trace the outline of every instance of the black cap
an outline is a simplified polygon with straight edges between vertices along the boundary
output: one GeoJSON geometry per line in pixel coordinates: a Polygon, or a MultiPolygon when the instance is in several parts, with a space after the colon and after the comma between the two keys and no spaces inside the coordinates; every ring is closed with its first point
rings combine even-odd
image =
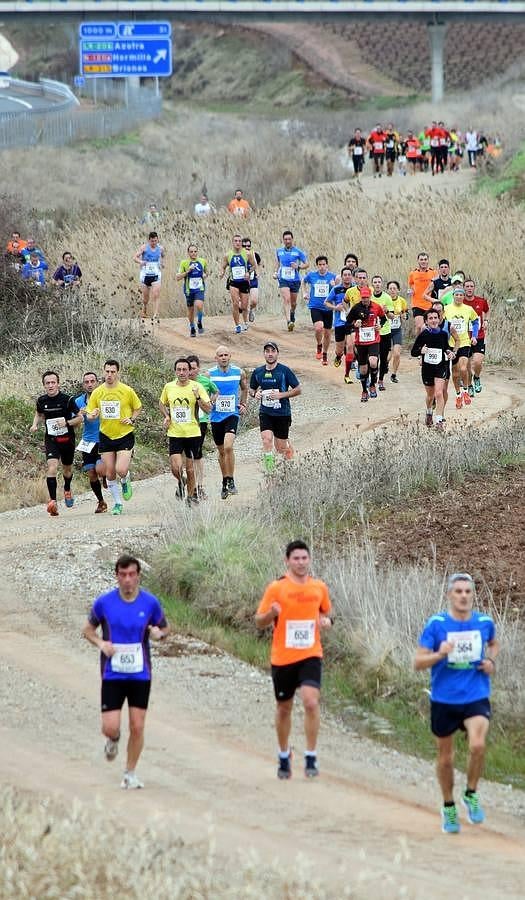
{"type": "Polygon", "coordinates": [[[269,341],[264,344],[263,350],[269,348],[273,349],[277,352],[279,352],[279,350],[278,346],[275,342],[271,341],[269,341]]]}

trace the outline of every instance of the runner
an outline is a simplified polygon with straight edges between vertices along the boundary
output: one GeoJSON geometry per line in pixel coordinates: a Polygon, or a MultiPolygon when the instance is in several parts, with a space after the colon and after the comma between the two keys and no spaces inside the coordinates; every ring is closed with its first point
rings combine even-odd
{"type": "Polygon", "coordinates": [[[71,253],[66,251],[62,256],[62,263],[55,271],[52,277],[53,282],[57,287],[66,288],[79,287],[81,283],[82,275],[81,269],[71,253]]]}
{"type": "Polygon", "coordinates": [[[454,287],[458,285],[462,286],[464,284],[465,274],[463,271],[459,270],[451,276],[451,283],[449,287],[441,291],[440,299],[444,307],[452,303],[454,287]]]}
{"type": "Polygon", "coordinates": [[[190,364],[188,358],[178,358],[174,366],[176,379],[164,385],[159,402],[159,407],[164,419],[164,423],[169,441],[169,454],[171,471],[178,483],[177,496],[182,499],[184,495],[183,471],[185,458],[187,481],[187,502],[189,506],[198,505],[199,499],[196,483],[194,464],[195,455],[201,447],[201,433],[198,415],[198,409],[208,414],[212,408],[209,397],[203,386],[197,382],[190,380],[190,364]]]}
{"type": "Polygon", "coordinates": [[[19,271],[24,261],[22,255],[22,251],[27,247],[27,242],[21,239],[20,231],[13,231],[11,238],[7,243],[5,256],[12,266],[15,271],[19,271]]]}
{"type": "MultiPolygon", "coordinates": [[[[353,278],[354,284],[346,291],[344,302],[343,315],[348,314],[350,308],[361,301],[361,288],[369,288],[369,281],[367,271],[361,267],[355,269],[353,278]]],[[[358,364],[355,361],[356,354],[355,349],[355,331],[346,329],[346,338],[345,383],[351,383],[350,370],[354,364],[356,367],[356,381],[361,384],[361,377],[358,364]]]]}
{"type": "Polygon", "coordinates": [[[140,399],[132,388],[120,381],[120,363],[114,359],[108,359],[104,365],[104,383],[95,388],[89,397],[86,416],[88,420],[99,418],[99,450],[106,473],[108,487],[114,502],[112,515],[121,515],[123,510],[122,499],[129,502],[133,493],[129,472],[135,440],[134,427],[142,408],[140,399]]]}
{"type": "Polygon", "coordinates": [[[385,156],[386,162],[387,176],[391,177],[393,175],[395,164],[399,151],[399,134],[395,131],[392,123],[389,123],[386,128],[385,156]]]}
{"type": "Polygon", "coordinates": [[[387,136],[380,124],[377,124],[375,128],[370,133],[367,140],[374,166],[374,177],[378,176],[380,178],[382,175],[385,156],[385,149],[387,136]]]}
{"type": "Polygon", "coordinates": [[[216,212],[216,210],[212,203],[210,203],[208,196],[204,193],[200,194],[200,199],[194,206],[194,214],[199,217],[206,217],[216,212]]]}
{"type": "Polygon", "coordinates": [[[490,702],[491,685],[490,680],[496,670],[495,660],[500,648],[493,620],[489,615],[474,611],[475,587],[472,577],[465,573],[455,573],[448,578],[448,609],[430,617],[420,637],[414,665],[417,672],[431,667],[431,728],[437,743],[437,775],[443,797],[442,818],[442,830],[447,833],[460,832],[459,814],[454,799],[454,733],[459,729],[465,732],[469,747],[469,757],[467,765],[467,786],[462,798],[470,824],[481,824],[485,818],[477,790],[483,767],[486,741],[491,713],[490,702]]]}
{"type": "Polygon", "coordinates": [[[440,139],[442,136],[442,131],[435,120],[433,121],[431,126],[425,133],[430,142],[431,164],[431,170],[433,177],[439,171],[443,172],[440,150],[440,139]]]}
{"type": "Polygon", "coordinates": [[[344,267],[349,269],[353,276],[358,268],[359,262],[357,255],[351,253],[347,253],[344,259],[344,267]]]}
{"type": "Polygon", "coordinates": [[[333,311],[334,319],[335,354],[334,364],[336,368],[340,367],[343,355],[345,355],[345,383],[351,383],[350,372],[351,366],[354,359],[353,346],[347,350],[346,337],[346,314],[344,302],[346,293],[353,284],[353,275],[350,268],[345,267],[340,271],[340,283],[333,286],[324,304],[328,309],[333,311]]]}
{"type": "Polygon", "coordinates": [[[433,279],[423,295],[424,299],[428,302],[432,303],[436,299],[441,299],[443,294],[447,292],[452,285],[452,281],[450,273],[450,265],[449,260],[444,258],[439,261],[437,274],[433,279]]]}
{"type": "Polygon", "coordinates": [[[229,273],[227,284],[231,300],[233,317],[235,328],[235,333],[239,334],[248,329],[250,285],[250,266],[257,278],[257,265],[253,252],[244,250],[242,246],[242,238],[241,234],[235,234],[232,238],[233,250],[223,257],[222,270],[219,277],[223,278],[227,269],[229,273]],[[242,312],[243,322],[241,327],[240,318],[242,312]]]}
{"type": "Polygon", "coordinates": [[[382,307],[386,315],[386,321],[382,326],[380,332],[380,358],[379,371],[378,390],[382,392],[386,390],[384,383],[384,378],[389,370],[389,360],[392,348],[391,320],[394,316],[394,304],[390,294],[383,289],[383,278],[379,275],[372,276],[372,301],[382,307]]]}
{"type": "Polygon", "coordinates": [[[452,376],[456,394],[456,408],[460,409],[463,404],[468,405],[472,402],[468,392],[468,363],[472,350],[472,346],[476,346],[479,327],[479,317],[474,309],[464,303],[465,291],[463,286],[457,285],[454,289],[452,303],[445,307],[444,318],[449,321],[458,338],[452,369],[452,376]]]}
{"type": "Polygon", "coordinates": [[[203,334],[203,314],[205,294],[205,281],[208,275],[207,262],[203,257],[198,256],[198,245],[190,244],[187,249],[188,253],[188,258],[182,260],[176,277],[176,281],[183,281],[183,289],[186,302],[188,319],[191,337],[196,337],[197,333],[203,334]],[[195,327],[195,308],[197,312],[197,331],[195,327]]]}
{"type": "Polygon", "coordinates": [[[306,742],[304,774],[307,778],[319,776],[317,760],[317,744],[320,722],[320,693],[322,674],[322,657],[321,630],[331,626],[331,605],[327,584],[310,576],[311,559],[308,545],[301,540],[289,542],[285,552],[286,575],[268,585],[254,617],[258,629],[273,628],[271,656],[273,686],[276,700],[276,729],[279,749],[277,775],[279,779],[288,779],[292,776],[290,738],[294,694],[299,689],[304,710],[304,726],[306,742]]]}
{"type": "Polygon", "coordinates": [[[45,451],[47,462],[47,475],[46,479],[49,498],[47,509],[49,515],[55,517],[59,515],[57,503],[57,482],[58,462],[61,461],[64,484],[64,503],[67,508],[73,507],[74,500],[71,488],[75,447],[75,438],[74,427],[81,422],[73,399],[61,391],[59,375],[55,371],[47,370],[41,378],[45,393],[36,400],[36,409],[30,431],[35,433],[41,423],[45,425],[45,451]]]}
{"type": "Polygon", "coordinates": [[[307,274],[303,281],[304,290],[303,297],[307,301],[312,323],[314,327],[314,335],[316,343],[316,359],[321,360],[323,366],[328,366],[328,351],[330,344],[333,319],[333,312],[326,307],[324,302],[335,282],[336,274],[328,270],[328,258],[324,255],[318,255],[315,261],[317,272],[312,271],[307,274]]]}
{"type": "MultiPolygon", "coordinates": [[[[254,250],[254,255],[257,265],[257,273],[250,264],[249,269],[250,282],[249,305],[249,314],[248,319],[250,323],[255,322],[255,312],[258,306],[259,292],[259,286],[258,273],[261,274],[262,260],[260,254],[254,250]]],[[[252,243],[250,238],[243,238],[242,245],[245,251],[251,252],[252,248],[252,243]]]]}
{"type": "Polygon", "coordinates": [[[486,351],[485,340],[489,316],[489,305],[486,299],[475,294],[475,281],[471,278],[467,278],[464,283],[465,294],[464,303],[474,309],[478,316],[480,324],[475,345],[472,346],[472,353],[468,362],[469,384],[468,390],[469,396],[473,397],[475,393],[480,393],[482,389],[481,376],[486,351]]]}
{"type": "Polygon", "coordinates": [[[406,155],[410,174],[415,176],[418,166],[418,164],[421,158],[421,154],[420,143],[418,139],[414,134],[413,131],[408,131],[405,142],[406,148],[406,155]]]}
{"type": "Polygon", "coordinates": [[[278,362],[279,348],[275,342],[269,340],[263,347],[265,363],[254,370],[250,379],[250,395],[260,403],[259,418],[265,471],[271,475],[275,469],[275,453],[281,454],[285,459],[293,459],[293,448],[289,440],[289,432],[292,420],[290,398],[297,396],[302,392],[298,378],[290,368],[278,362]]]}
{"type": "Polygon", "coordinates": [[[152,669],[149,639],[157,641],[166,637],[170,630],[162,608],[157,598],[140,587],[141,564],[136,557],[124,554],[117,559],[115,569],[118,587],[99,596],[94,602],[83,630],[83,636],[100,650],[102,733],[106,739],[104,750],[106,760],[111,763],[118,754],[121,731],[121,714],[124,701],[128,701],[129,731],[126,766],[121,783],[121,789],[144,789],[144,785],[135,772],[143,747],[145,721],[151,686],[152,669]],[[101,636],[96,632],[100,626],[101,636]]]}
{"type": "Polygon", "coordinates": [[[27,261],[23,263],[21,270],[21,275],[24,280],[29,280],[38,287],[42,287],[46,285],[46,273],[48,270],[48,263],[34,251],[29,256],[27,261]]]}
{"type": "Polygon", "coordinates": [[[406,299],[400,295],[400,283],[396,280],[392,280],[387,283],[387,290],[393,302],[394,310],[394,315],[390,322],[391,327],[392,349],[391,364],[392,372],[390,377],[391,383],[398,383],[398,378],[397,374],[399,369],[403,337],[402,321],[408,319],[408,305],[406,299]]]}
{"type": "Polygon", "coordinates": [[[217,349],[215,355],[217,366],[209,370],[208,375],[217,387],[218,391],[210,417],[211,429],[214,442],[217,447],[222,478],[221,499],[226,499],[230,496],[238,493],[234,478],[234,443],[240,415],[245,413],[247,409],[248,384],[245,372],[238,367],[231,364],[231,354],[227,347],[220,345],[217,349]]]}
{"type": "Polygon", "coordinates": [[[230,214],[240,218],[247,218],[252,210],[249,203],[243,196],[243,192],[241,189],[237,189],[233,198],[228,204],[227,209],[230,214]]]}
{"type": "Polygon", "coordinates": [[[427,172],[429,167],[430,145],[430,138],[426,134],[424,128],[418,135],[418,139],[420,143],[421,159],[421,165],[422,171],[427,172]]]}
{"type": "Polygon", "coordinates": [[[36,240],[32,237],[28,237],[25,243],[25,246],[21,249],[20,254],[23,262],[28,262],[31,254],[35,254],[39,258],[43,260],[45,259],[45,254],[43,250],[36,245],[36,240]]]}
{"type": "Polygon", "coordinates": [[[347,334],[354,333],[354,341],[362,388],[361,402],[367,402],[369,398],[377,398],[376,384],[378,373],[378,363],[380,340],[380,330],[387,318],[382,306],[371,301],[371,291],[367,286],[360,289],[361,300],[348,311],[346,326],[347,334]],[[368,379],[370,379],[370,387],[368,391],[368,379]]]}
{"type": "Polygon", "coordinates": [[[439,139],[440,145],[440,169],[443,174],[447,169],[449,148],[451,141],[449,132],[445,126],[443,121],[441,121],[437,124],[441,131],[439,139]]]}
{"type": "Polygon", "coordinates": [[[143,324],[148,312],[148,305],[150,298],[153,302],[153,314],[151,318],[151,323],[160,322],[158,314],[162,273],[164,265],[164,249],[159,243],[157,231],[151,231],[148,236],[148,242],[140,246],[133,258],[140,267],[140,279],[142,295],[142,306],[141,317],[143,324]]]}
{"type": "Polygon", "coordinates": [[[288,331],[293,331],[295,324],[295,315],[298,295],[301,285],[300,271],[308,268],[307,254],[293,244],[293,233],[289,230],[285,230],[282,236],[284,245],[276,250],[277,269],[273,277],[278,280],[288,331]]]}
{"type": "Polygon", "coordinates": [[[82,438],[77,447],[82,454],[82,470],[87,474],[91,488],[98,502],[94,513],[99,514],[107,511],[107,504],[103,499],[101,479],[105,477],[105,469],[99,451],[99,423],[98,419],[89,420],[86,415],[89,398],[99,382],[96,374],[92,372],[85,372],[82,378],[83,392],[74,399],[75,407],[78,415],[82,417],[83,425],[82,438]]]}
{"type": "Polygon", "coordinates": [[[447,395],[446,388],[450,375],[450,362],[454,352],[450,349],[448,332],[440,327],[438,310],[430,309],[425,315],[426,326],[416,338],[411,350],[412,357],[421,358],[421,375],[426,395],[426,415],[425,424],[430,428],[433,424],[433,408],[435,402],[436,422],[436,427],[443,429],[445,424],[444,413],[447,395]]]}
{"type": "Polygon", "coordinates": [[[361,129],[355,128],[354,135],[348,142],[348,153],[351,158],[354,172],[354,177],[358,177],[363,172],[365,153],[367,141],[362,135],[361,129]]]}
{"type": "Polygon", "coordinates": [[[478,133],[471,127],[465,132],[465,145],[468,156],[468,163],[471,168],[476,169],[476,163],[479,147],[478,133]]]}
{"type": "MultiPolygon", "coordinates": [[[[199,446],[195,452],[194,459],[194,463],[198,500],[204,500],[208,499],[204,487],[204,474],[203,447],[206,434],[208,429],[209,418],[209,412],[205,412],[199,404],[199,424],[201,436],[199,446]]],[[[203,386],[209,397],[211,405],[213,406],[218,389],[214,382],[205,374],[200,372],[200,359],[195,355],[189,355],[187,358],[190,365],[190,376],[192,380],[203,386]]]]}
{"type": "Polygon", "coordinates": [[[417,268],[411,271],[408,278],[408,295],[411,301],[412,311],[416,332],[416,336],[424,326],[424,315],[427,310],[431,308],[432,302],[425,299],[424,295],[431,281],[437,276],[437,272],[429,267],[429,257],[427,252],[420,252],[417,257],[417,268]]]}

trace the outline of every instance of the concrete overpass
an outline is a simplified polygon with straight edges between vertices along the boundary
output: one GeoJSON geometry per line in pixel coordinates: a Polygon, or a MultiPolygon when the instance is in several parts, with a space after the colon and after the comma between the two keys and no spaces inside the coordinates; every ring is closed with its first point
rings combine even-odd
{"type": "Polygon", "coordinates": [[[131,20],[150,19],[165,19],[170,20],[199,17],[212,21],[235,20],[241,18],[246,23],[247,18],[292,20],[297,17],[324,21],[337,18],[416,17],[427,22],[431,50],[432,70],[432,100],[437,103],[442,100],[444,91],[444,46],[447,24],[458,19],[498,19],[510,23],[525,21],[525,0],[0,0],[0,14],[4,20],[11,17],[54,18],[60,13],[61,18],[101,21],[127,18],[131,20]]]}

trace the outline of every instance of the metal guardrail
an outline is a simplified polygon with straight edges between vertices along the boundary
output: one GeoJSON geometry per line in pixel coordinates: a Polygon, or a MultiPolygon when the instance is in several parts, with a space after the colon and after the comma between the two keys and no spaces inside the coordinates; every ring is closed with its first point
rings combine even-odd
{"type": "Polygon", "coordinates": [[[49,106],[41,105],[37,108],[20,112],[6,112],[0,113],[0,121],[21,116],[40,115],[65,110],[79,105],[79,101],[71,89],[64,83],[44,78],[40,78],[38,83],[24,80],[9,76],[9,86],[21,91],[25,96],[34,96],[49,97],[49,106]]]}

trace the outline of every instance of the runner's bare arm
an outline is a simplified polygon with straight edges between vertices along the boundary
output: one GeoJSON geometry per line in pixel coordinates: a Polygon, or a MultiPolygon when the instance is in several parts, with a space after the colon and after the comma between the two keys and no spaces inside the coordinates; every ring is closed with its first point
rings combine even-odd
{"type": "Polygon", "coordinates": [[[433,303],[435,298],[431,296],[431,292],[433,291],[434,287],[434,281],[432,280],[429,284],[425,290],[423,294],[423,298],[428,301],[428,302],[433,303]]]}
{"type": "Polygon", "coordinates": [[[142,255],[147,245],[143,244],[137,251],[132,260],[140,265],[142,265],[144,262],[142,255]]]}
{"type": "Polygon", "coordinates": [[[37,431],[39,424],[43,423],[45,419],[44,415],[36,411],[35,412],[32,424],[30,427],[30,431],[35,432],[37,431]]]}
{"type": "Polygon", "coordinates": [[[240,401],[240,406],[247,407],[248,393],[248,379],[246,371],[243,371],[240,381],[240,388],[241,392],[240,401]]]}
{"type": "Polygon", "coordinates": [[[163,423],[164,427],[168,428],[170,424],[171,419],[170,418],[170,412],[168,408],[164,404],[159,401],[159,407],[160,411],[163,416],[163,423]]]}
{"type": "Polygon", "coordinates": [[[149,626],[149,635],[152,639],[157,641],[165,638],[170,632],[170,627],[168,623],[164,627],[154,626],[149,626]]]}
{"type": "Polygon", "coordinates": [[[495,638],[491,641],[487,642],[485,656],[478,667],[478,669],[489,675],[494,675],[496,668],[495,660],[500,651],[500,642],[495,638]]]}
{"type": "Polygon", "coordinates": [[[269,610],[265,613],[256,613],[255,619],[256,627],[262,630],[271,625],[278,617],[281,611],[281,608],[279,604],[274,602],[269,610]]]}
{"type": "Polygon", "coordinates": [[[454,647],[452,642],[443,641],[437,651],[433,651],[425,647],[419,646],[417,649],[414,661],[414,669],[417,671],[423,670],[431,667],[445,658],[448,654],[448,653],[453,651],[454,647]]]}
{"type": "Polygon", "coordinates": [[[114,654],[115,650],[111,641],[105,641],[97,632],[97,628],[88,620],[84,626],[82,633],[85,638],[102,652],[108,658],[114,654]]]}

